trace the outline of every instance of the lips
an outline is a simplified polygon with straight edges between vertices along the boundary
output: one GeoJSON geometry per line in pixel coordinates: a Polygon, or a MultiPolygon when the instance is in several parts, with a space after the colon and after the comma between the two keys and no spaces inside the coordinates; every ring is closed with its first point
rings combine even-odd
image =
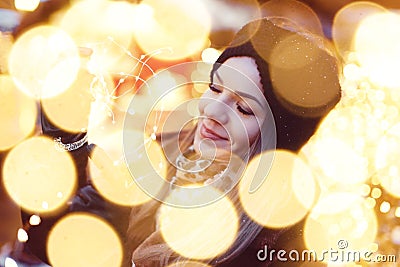
{"type": "Polygon", "coordinates": [[[212,140],[227,140],[229,139],[219,134],[215,131],[214,131],[205,125],[203,122],[200,128],[200,133],[202,136],[202,137],[211,139],[212,140]]]}

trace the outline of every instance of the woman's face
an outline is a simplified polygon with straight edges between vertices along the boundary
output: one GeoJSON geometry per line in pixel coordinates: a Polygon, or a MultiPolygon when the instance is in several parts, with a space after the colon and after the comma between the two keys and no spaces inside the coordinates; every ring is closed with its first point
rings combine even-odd
{"type": "Polygon", "coordinates": [[[240,156],[248,152],[250,148],[256,141],[260,133],[261,126],[265,118],[266,106],[266,102],[262,90],[259,72],[254,59],[244,56],[239,57],[233,57],[227,60],[217,69],[212,78],[213,78],[208,90],[203,95],[199,103],[199,107],[200,117],[195,134],[194,141],[194,149],[206,157],[210,157],[223,158],[232,153],[240,156]]]}

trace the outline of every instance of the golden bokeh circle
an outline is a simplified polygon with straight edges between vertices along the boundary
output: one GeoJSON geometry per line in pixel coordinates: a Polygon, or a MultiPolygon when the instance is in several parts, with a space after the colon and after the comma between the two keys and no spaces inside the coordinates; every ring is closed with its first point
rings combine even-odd
{"type": "Polygon", "coordinates": [[[50,232],[47,242],[47,251],[50,262],[53,266],[65,267],[76,266],[95,266],[99,267],[120,266],[122,262],[123,251],[121,242],[115,230],[105,221],[93,215],[82,213],[75,213],[66,216],[57,222],[50,232]]]}
{"type": "Polygon", "coordinates": [[[155,53],[154,57],[164,60],[179,60],[190,56],[201,51],[207,43],[211,27],[211,19],[207,9],[201,1],[189,0],[184,1],[174,0],[159,1],[153,0],[143,0],[140,5],[145,6],[151,10],[147,16],[143,17],[142,21],[136,28],[134,33],[136,41],[143,51],[147,53],[155,53]]]}
{"type": "Polygon", "coordinates": [[[316,184],[310,167],[301,159],[293,153],[285,150],[279,150],[275,151],[269,151],[258,155],[251,160],[244,173],[240,185],[239,192],[240,200],[244,209],[249,216],[259,224],[267,227],[278,228],[286,227],[294,224],[302,219],[312,207],[315,201],[317,194],[316,184]],[[255,180],[263,180],[260,187],[254,192],[249,191],[251,184],[255,180]],[[265,162],[271,162],[271,158],[273,158],[272,164],[270,169],[256,167],[265,162]]]}
{"type": "Polygon", "coordinates": [[[235,208],[230,200],[225,197],[221,199],[222,193],[212,187],[203,187],[197,188],[193,187],[193,191],[189,192],[180,188],[173,190],[166,200],[166,203],[174,203],[179,201],[170,198],[178,198],[188,202],[201,202],[200,198],[210,198],[219,199],[213,203],[197,207],[188,208],[184,207],[176,207],[163,204],[160,209],[159,214],[159,228],[166,243],[175,251],[182,256],[193,259],[208,259],[216,257],[226,251],[232,244],[235,240],[239,225],[239,219],[235,208]]]}
{"type": "Polygon", "coordinates": [[[56,147],[56,143],[52,140],[46,137],[39,136],[28,139],[13,148],[6,157],[3,168],[3,181],[6,190],[13,200],[24,209],[36,213],[49,213],[59,208],[69,200],[76,187],[76,168],[72,159],[68,152],[56,147]]]}
{"type": "Polygon", "coordinates": [[[75,43],[69,35],[58,27],[45,25],[35,27],[23,33],[15,42],[11,50],[9,57],[9,71],[16,84],[19,89],[30,96],[40,99],[55,96],[64,91],[75,81],[80,65],[79,51],[75,43]]]}
{"type": "Polygon", "coordinates": [[[33,133],[35,127],[37,115],[37,106],[35,100],[18,90],[10,76],[6,75],[0,75],[0,127],[2,130],[0,136],[0,150],[7,150],[13,147],[33,133]]]}

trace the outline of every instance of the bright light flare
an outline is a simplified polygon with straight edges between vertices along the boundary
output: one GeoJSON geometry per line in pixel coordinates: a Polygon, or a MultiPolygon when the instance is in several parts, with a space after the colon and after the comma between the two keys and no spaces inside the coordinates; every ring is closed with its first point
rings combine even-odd
{"type": "Polygon", "coordinates": [[[76,170],[72,159],[68,152],[57,149],[54,141],[44,137],[34,137],[24,141],[12,149],[7,156],[4,163],[3,172],[3,182],[7,191],[13,200],[24,209],[36,213],[49,213],[59,208],[69,200],[75,188],[76,182],[76,170]]]}
{"type": "MultiPolygon", "coordinates": [[[[400,243],[400,226],[395,226],[391,233],[391,239],[394,244],[399,245],[400,243]]],[[[399,218],[400,216],[395,216],[399,218]]]]}
{"type": "Polygon", "coordinates": [[[202,50],[207,42],[211,26],[211,21],[210,16],[202,1],[190,0],[183,1],[175,0],[158,1],[154,0],[143,0],[140,5],[144,5],[151,8],[152,12],[148,12],[149,17],[145,18],[145,23],[141,22],[135,26],[135,37],[138,44],[147,54],[158,50],[160,52],[154,55],[156,58],[164,60],[179,60],[190,56],[202,50]],[[160,48],[169,50],[161,51],[160,48]]]}
{"type": "MultiPolygon", "coordinates": [[[[395,216],[398,218],[400,218],[400,207],[397,207],[395,211],[395,216]]],[[[399,237],[400,235],[400,230],[399,232],[399,237]]],[[[400,238],[399,239],[400,241],[400,238]]]]}
{"type": "Polygon", "coordinates": [[[376,200],[374,198],[368,197],[366,200],[366,206],[371,209],[373,209],[376,205],[376,200]]]}
{"type": "Polygon", "coordinates": [[[328,187],[333,184],[343,184],[348,185],[361,184],[369,178],[368,165],[368,159],[363,154],[359,153],[351,146],[346,142],[340,139],[331,137],[322,137],[313,143],[312,151],[308,156],[314,167],[321,171],[320,182],[324,185],[328,187]]]}
{"type": "Polygon", "coordinates": [[[129,149],[124,152],[127,156],[128,164],[131,176],[131,181],[134,184],[129,184],[130,188],[129,190],[133,190],[137,192],[135,196],[131,196],[137,204],[141,204],[150,200],[154,197],[159,196],[160,191],[166,180],[168,164],[160,145],[150,137],[139,131],[135,130],[124,130],[124,140],[127,144],[124,144],[124,149],[129,149]]]}
{"type": "Polygon", "coordinates": [[[36,10],[40,3],[40,0],[14,0],[14,5],[17,10],[22,11],[28,11],[32,12],[32,11],[36,10]]]}
{"type": "Polygon", "coordinates": [[[371,196],[376,199],[380,198],[382,194],[382,190],[378,188],[373,188],[371,192],[371,196]]]}
{"type": "Polygon", "coordinates": [[[30,225],[31,225],[35,226],[40,224],[41,222],[41,218],[37,215],[32,215],[29,220],[30,225]]]}
{"type": "Polygon", "coordinates": [[[16,145],[30,135],[34,131],[37,114],[37,107],[36,102],[34,99],[27,96],[17,89],[11,77],[4,75],[0,75],[0,130],[1,128],[0,137],[0,151],[9,149],[16,145]]]}
{"type": "Polygon", "coordinates": [[[121,130],[110,128],[112,129],[108,129],[104,128],[102,132],[98,129],[99,131],[93,134],[92,141],[94,143],[102,150],[104,150],[107,155],[107,157],[111,160],[116,163],[123,160],[122,134],[121,130]]]}
{"type": "Polygon", "coordinates": [[[49,235],[47,243],[47,251],[50,261],[53,266],[65,267],[76,266],[96,266],[101,267],[120,266],[123,254],[121,242],[116,232],[109,224],[95,216],[81,213],[75,213],[62,218],[52,229],[49,235]]]}
{"type": "Polygon", "coordinates": [[[214,48],[207,48],[203,50],[201,56],[203,62],[209,63],[213,64],[218,58],[220,56],[221,52],[214,48]]]}
{"type": "Polygon", "coordinates": [[[167,110],[169,111],[174,110],[183,102],[189,98],[188,91],[184,84],[188,81],[183,75],[168,71],[163,71],[157,74],[157,78],[149,81],[147,86],[152,90],[151,94],[154,96],[159,97],[158,99],[154,99],[154,103],[156,103],[154,110],[160,110],[162,111],[167,110]],[[163,93],[169,89],[168,94],[163,93]],[[173,88],[177,89],[171,90],[173,88]]]}
{"type": "Polygon", "coordinates": [[[8,256],[5,260],[5,267],[18,267],[18,263],[17,265],[16,261],[9,257],[8,256]]]}
{"type": "Polygon", "coordinates": [[[395,197],[400,198],[400,183],[399,179],[400,171],[400,165],[398,159],[398,152],[400,148],[400,123],[394,126],[388,130],[384,136],[379,140],[378,145],[376,150],[375,161],[375,168],[377,172],[377,176],[382,186],[388,192],[395,197]]]}
{"type": "Polygon", "coordinates": [[[52,26],[39,26],[25,32],[17,39],[12,48],[9,57],[9,71],[19,89],[25,93],[36,98],[46,98],[55,96],[63,92],[75,81],[80,65],[80,60],[78,48],[74,42],[68,34],[59,28],[52,26]]]}
{"type": "Polygon", "coordinates": [[[195,70],[193,70],[190,76],[190,79],[193,83],[192,94],[192,98],[200,98],[205,92],[205,91],[209,89],[210,75],[210,74],[213,64],[206,61],[206,58],[203,58],[203,62],[198,62],[195,70]]]}
{"type": "MultiPolygon", "coordinates": [[[[142,204],[151,200],[151,196],[147,195],[138,185],[130,173],[128,168],[122,158],[122,152],[118,153],[121,157],[117,160],[113,160],[112,157],[113,152],[109,151],[109,147],[105,147],[106,151],[101,148],[97,148],[93,151],[89,167],[92,180],[94,185],[101,195],[111,201],[120,205],[125,205],[129,206],[142,204]]],[[[161,188],[162,183],[157,183],[157,180],[147,177],[141,182],[146,183],[146,187],[150,187],[154,190],[153,193],[157,194],[161,188]]],[[[122,133],[115,133],[106,140],[115,139],[111,143],[122,150],[122,133]]],[[[142,158],[147,155],[142,154],[142,158]]]]}
{"type": "MultiPolygon", "coordinates": [[[[167,70],[163,70],[155,74],[155,78],[148,80],[145,86],[134,98],[139,100],[152,108],[152,111],[170,111],[175,109],[177,105],[181,103],[189,97],[189,93],[185,88],[184,84],[188,82],[187,78],[184,76],[167,70]],[[178,90],[171,90],[177,88],[178,86],[178,90]],[[168,94],[164,93],[168,92],[168,94]]],[[[139,109],[134,112],[139,113],[147,112],[139,109]]],[[[150,115],[149,121],[153,122],[150,115]]],[[[144,116],[148,116],[148,113],[144,114],[144,116]]]]}
{"type": "MultiPolygon", "coordinates": [[[[129,73],[129,67],[124,66],[123,70],[121,69],[120,60],[126,53],[131,44],[133,36],[133,29],[135,14],[135,5],[122,1],[116,1],[100,0],[98,1],[78,1],[71,6],[56,24],[59,24],[62,29],[69,33],[77,45],[85,47],[91,48],[93,52],[90,59],[92,66],[94,66],[96,72],[119,71],[124,71],[129,73]]],[[[135,64],[133,62],[130,67],[135,64]]]]}
{"type": "Polygon", "coordinates": [[[354,37],[356,33],[357,29],[362,21],[370,16],[375,14],[379,14],[387,11],[385,8],[375,3],[366,1],[357,1],[346,5],[337,12],[334,18],[332,29],[332,38],[337,50],[344,59],[348,53],[354,50],[354,37]]]}
{"type": "Polygon", "coordinates": [[[388,213],[390,211],[391,207],[390,203],[385,201],[381,203],[380,208],[380,212],[383,213],[388,213]]]}
{"type": "MultiPolygon", "coordinates": [[[[147,87],[151,88],[146,96],[145,94],[138,96],[138,99],[143,98],[144,101],[149,101],[149,103],[154,103],[154,105],[148,114],[144,115],[147,116],[146,123],[146,134],[152,134],[154,127],[165,132],[174,132],[183,125],[179,125],[179,120],[170,120],[166,124],[166,120],[171,112],[178,115],[181,111],[183,116],[187,115],[186,110],[182,110],[182,104],[190,99],[190,92],[186,83],[188,82],[185,76],[165,70],[157,74],[157,78],[149,80],[147,87]]],[[[139,109],[138,112],[142,112],[139,109]]]]}
{"type": "Polygon", "coordinates": [[[306,163],[294,154],[288,151],[282,150],[263,153],[252,159],[247,167],[240,183],[240,189],[239,193],[241,202],[247,214],[259,224],[269,227],[278,228],[292,225],[301,220],[311,208],[314,203],[316,196],[316,185],[311,170],[306,163]],[[261,173],[265,176],[265,180],[259,188],[253,193],[249,191],[250,185],[253,181],[261,173]],[[264,164],[271,161],[273,157],[271,169],[261,171],[260,164],[264,164]]]}
{"type": "Polygon", "coordinates": [[[11,33],[6,33],[2,32],[1,34],[0,32],[0,68],[2,73],[8,73],[8,60],[9,54],[11,50],[14,40],[11,33]]]}
{"type": "Polygon", "coordinates": [[[185,208],[162,205],[159,212],[159,225],[163,238],[173,250],[185,257],[193,259],[208,259],[216,257],[226,251],[235,240],[239,225],[239,219],[235,208],[228,198],[222,198],[222,193],[210,186],[205,187],[194,188],[193,194],[188,194],[178,188],[173,191],[166,199],[166,203],[188,202],[192,203],[203,203],[205,198],[220,199],[212,203],[198,207],[185,208]]]}
{"type": "Polygon", "coordinates": [[[362,76],[362,72],[361,70],[356,64],[350,63],[351,64],[346,64],[343,69],[343,72],[344,76],[347,80],[356,81],[360,80],[362,76]]]}
{"type": "Polygon", "coordinates": [[[332,249],[339,250],[338,244],[339,240],[345,240],[348,246],[345,248],[351,251],[364,251],[368,249],[370,244],[374,242],[377,234],[377,219],[373,209],[368,208],[364,199],[354,194],[342,192],[334,192],[326,195],[322,196],[307,218],[304,228],[304,239],[307,247],[317,252],[317,255],[322,255],[322,251],[332,249]]]}
{"type": "MultiPolygon", "coordinates": [[[[226,0],[222,1],[206,0],[200,1],[204,3],[211,15],[212,19],[212,30],[217,32],[221,30],[223,31],[227,30],[227,29],[233,33],[238,31],[246,24],[251,21],[261,18],[260,6],[259,1],[255,0],[226,0]]],[[[228,36],[224,36],[220,34],[211,34],[212,43],[217,47],[224,47],[228,45],[230,41],[228,36]]],[[[253,28],[250,35],[245,38],[241,39],[238,44],[242,44],[242,43],[247,41],[256,28],[253,28]]]]}
{"type": "Polygon", "coordinates": [[[43,110],[46,112],[46,115],[52,123],[65,130],[68,132],[79,132],[83,129],[87,129],[89,124],[89,117],[91,109],[91,104],[95,97],[91,93],[91,83],[94,77],[86,71],[82,70],[81,69],[75,82],[64,92],[54,97],[45,99],[41,101],[43,110]]]}
{"type": "Polygon", "coordinates": [[[17,234],[17,238],[19,242],[23,242],[23,243],[27,242],[29,238],[27,233],[24,229],[20,228],[19,230],[18,228],[17,234]]]}
{"type": "Polygon", "coordinates": [[[400,77],[398,74],[398,70],[400,66],[400,50],[398,49],[400,45],[400,29],[398,26],[400,23],[400,15],[389,12],[371,15],[364,19],[360,24],[355,35],[354,46],[358,56],[360,64],[365,70],[371,82],[381,86],[386,86],[390,88],[398,88],[400,85],[400,77]]]}
{"type": "Polygon", "coordinates": [[[101,130],[105,127],[110,126],[109,122],[115,123],[116,116],[120,115],[117,108],[117,103],[114,98],[116,93],[115,86],[111,75],[106,75],[96,76],[92,81],[90,85],[90,90],[87,86],[86,88],[89,77],[88,73],[84,75],[88,77],[82,79],[81,81],[85,87],[80,89],[86,92],[82,92],[82,96],[85,96],[84,101],[90,101],[86,98],[87,96],[87,92],[86,90],[90,91],[92,97],[91,98],[92,101],[90,105],[91,106],[89,114],[89,124],[88,128],[89,136],[94,136],[101,130]]]}
{"type": "MultiPolygon", "coordinates": [[[[369,195],[371,191],[371,187],[370,186],[366,184],[362,184],[360,188],[361,195],[365,197],[369,195]]],[[[373,189],[372,192],[374,191],[373,189]]]]}

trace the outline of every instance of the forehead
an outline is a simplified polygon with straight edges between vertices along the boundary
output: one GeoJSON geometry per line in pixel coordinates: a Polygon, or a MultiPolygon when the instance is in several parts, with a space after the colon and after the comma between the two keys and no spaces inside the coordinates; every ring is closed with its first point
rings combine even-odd
{"type": "Polygon", "coordinates": [[[244,92],[248,94],[252,94],[258,97],[263,97],[262,90],[261,80],[259,72],[255,61],[253,58],[245,56],[238,57],[233,57],[226,60],[217,70],[212,77],[214,82],[222,85],[228,89],[235,91],[244,92]]]}

